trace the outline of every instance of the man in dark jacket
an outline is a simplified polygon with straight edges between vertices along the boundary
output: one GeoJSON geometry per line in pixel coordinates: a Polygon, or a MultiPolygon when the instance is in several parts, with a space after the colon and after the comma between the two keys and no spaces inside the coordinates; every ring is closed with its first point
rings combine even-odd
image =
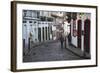
{"type": "Polygon", "coordinates": [[[63,34],[61,32],[60,38],[61,48],[63,48],[64,38],[63,34]]]}

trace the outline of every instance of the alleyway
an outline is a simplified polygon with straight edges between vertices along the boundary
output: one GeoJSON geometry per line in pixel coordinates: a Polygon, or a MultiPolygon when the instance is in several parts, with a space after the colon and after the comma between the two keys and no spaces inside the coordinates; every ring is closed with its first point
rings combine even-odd
{"type": "Polygon", "coordinates": [[[66,48],[67,49],[63,48],[63,50],[60,46],[60,42],[58,41],[51,43],[50,42],[43,45],[43,44],[39,46],[32,48],[28,54],[23,57],[23,62],[32,62],[45,61],[54,61],[67,60],[78,60],[82,59],[82,58],[76,55],[70,51],[66,48]]]}

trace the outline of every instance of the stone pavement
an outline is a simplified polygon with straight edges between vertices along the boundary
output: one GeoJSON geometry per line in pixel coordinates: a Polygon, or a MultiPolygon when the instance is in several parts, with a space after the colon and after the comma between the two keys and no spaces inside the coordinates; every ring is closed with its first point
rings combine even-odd
{"type": "Polygon", "coordinates": [[[85,59],[83,58],[69,50],[70,49],[64,48],[62,49],[59,41],[55,41],[57,42],[47,43],[43,44],[32,48],[31,49],[28,53],[28,54],[23,56],[23,62],[33,62],[48,61],[53,61],[68,60],[78,60],[85,59]]]}
{"type": "Polygon", "coordinates": [[[92,56],[88,53],[84,52],[79,48],[73,46],[73,45],[69,45],[65,48],[70,51],[74,54],[81,57],[82,58],[86,59],[90,59],[91,57],[92,56]]]}

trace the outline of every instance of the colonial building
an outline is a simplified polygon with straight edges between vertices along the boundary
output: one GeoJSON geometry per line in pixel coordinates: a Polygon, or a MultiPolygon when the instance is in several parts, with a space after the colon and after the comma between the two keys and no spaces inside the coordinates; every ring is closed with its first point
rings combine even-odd
{"type": "Polygon", "coordinates": [[[51,17],[51,12],[47,11],[42,11],[28,10],[23,10],[23,20],[22,24],[23,22],[22,26],[22,30],[23,36],[22,34],[23,42],[23,48],[29,49],[30,48],[30,44],[31,42],[33,46],[37,44],[51,40],[56,40],[56,38],[54,32],[56,29],[56,27],[54,25],[55,22],[53,17],[51,17]]]}
{"type": "Polygon", "coordinates": [[[91,19],[91,14],[89,13],[76,13],[76,18],[75,19],[71,19],[71,44],[75,46],[76,47],[80,48],[83,52],[86,51],[88,53],[90,53],[90,33],[91,29],[90,31],[91,20],[90,17],[91,19]]]}

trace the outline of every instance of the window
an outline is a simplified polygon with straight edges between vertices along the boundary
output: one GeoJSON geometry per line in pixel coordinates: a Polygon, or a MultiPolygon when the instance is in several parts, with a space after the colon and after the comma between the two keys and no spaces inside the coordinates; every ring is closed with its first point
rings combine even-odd
{"type": "Polygon", "coordinates": [[[71,14],[72,16],[71,12],[67,12],[67,18],[66,19],[68,22],[69,24],[71,21],[71,14]]]}
{"type": "Polygon", "coordinates": [[[23,23],[27,23],[27,21],[23,21],[23,23]]]}
{"type": "Polygon", "coordinates": [[[72,19],[75,20],[77,19],[77,13],[73,12],[72,15],[72,19]]]}
{"type": "Polygon", "coordinates": [[[42,21],[46,21],[46,17],[44,16],[40,16],[40,20],[42,21]]]}
{"type": "Polygon", "coordinates": [[[23,17],[26,17],[27,13],[27,11],[25,10],[23,10],[23,17]]]}
{"type": "Polygon", "coordinates": [[[40,12],[37,12],[37,18],[39,18],[40,14],[40,12]]]}
{"type": "Polygon", "coordinates": [[[29,23],[32,23],[32,21],[29,21],[29,23]]]}
{"type": "Polygon", "coordinates": [[[53,22],[53,18],[48,17],[47,20],[48,21],[53,22]]]}
{"type": "Polygon", "coordinates": [[[34,24],[38,22],[34,21],[34,24]]]}

